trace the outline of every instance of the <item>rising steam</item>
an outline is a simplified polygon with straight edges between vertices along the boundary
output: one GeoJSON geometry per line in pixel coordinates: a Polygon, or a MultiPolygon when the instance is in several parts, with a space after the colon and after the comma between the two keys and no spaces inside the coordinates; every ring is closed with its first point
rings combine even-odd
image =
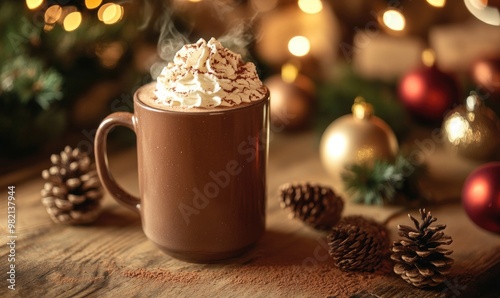
{"type": "MultiPolygon", "coordinates": [[[[154,28],[160,31],[158,43],[158,55],[162,60],[153,64],[150,70],[152,78],[156,79],[168,62],[172,61],[175,54],[183,45],[196,42],[196,40],[189,40],[189,33],[182,34],[176,27],[173,16],[175,11],[175,1],[170,1],[165,2],[159,6],[157,2],[153,0],[148,0],[143,11],[147,14],[145,20],[144,29],[154,20],[154,28]]],[[[233,17],[233,24],[227,27],[232,29],[217,38],[226,48],[240,54],[245,58],[249,58],[248,46],[256,39],[251,30],[258,13],[256,13],[249,19],[244,19],[238,18],[236,22],[233,17]]],[[[203,1],[203,3],[209,7],[203,7],[221,22],[227,22],[229,14],[233,13],[238,7],[234,2],[221,0],[203,1]]],[[[212,36],[208,36],[204,39],[208,40],[212,36]]]]}

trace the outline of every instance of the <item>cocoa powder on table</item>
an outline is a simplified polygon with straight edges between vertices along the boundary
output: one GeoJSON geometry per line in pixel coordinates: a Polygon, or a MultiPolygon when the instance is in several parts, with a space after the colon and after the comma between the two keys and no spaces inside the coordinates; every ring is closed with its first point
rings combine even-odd
{"type": "Polygon", "coordinates": [[[142,269],[138,269],[126,270],[120,273],[124,276],[131,278],[137,278],[150,279],[161,282],[166,282],[168,281],[177,283],[188,284],[196,282],[200,280],[202,276],[198,273],[192,272],[174,272],[166,270],[161,269],[157,269],[149,270],[140,268],[142,269]]]}
{"type": "Polygon", "coordinates": [[[316,297],[324,297],[328,296],[343,297],[348,297],[363,292],[368,292],[382,282],[392,270],[392,266],[390,261],[385,261],[381,268],[374,272],[348,272],[342,271],[334,266],[333,262],[326,261],[322,263],[312,266],[304,266],[300,264],[266,264],[266,260],[262,259],[252,264],[242,266],[236,271],[229,276],[233,276],[231,283],[237,285],[251,285],[259,287],[271,286],[283,293],[293,293],[316,297]]]}

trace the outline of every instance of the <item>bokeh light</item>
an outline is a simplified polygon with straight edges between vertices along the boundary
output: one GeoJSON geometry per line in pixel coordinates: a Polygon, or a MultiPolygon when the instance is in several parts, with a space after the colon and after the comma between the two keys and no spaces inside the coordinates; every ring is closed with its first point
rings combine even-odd
{"type": "Polygon", "coordinates": [[[291,38],[288,43],[288,48],[291,54],[299,57],[304,56],[308,54],[310,50],[310,42],[306,37],[302,36],[296,36],[292,38],[291,38]]]}
{"type": "Polygon", "coordinates": [[[106,44],[101,44],[97,46],[95,51],[96,55],[99,59],[102,66],[108,68],[113,68],[116,66],[123,55],[125,50],[123,46],[120,42],[114,42],[106,44]]]}
{"type": "Polygon", "coordinates": [[[322,10],[323,6],[321,0],[298,0],[298,5],[301,10],[306,13],[310,14],[314,14],[318,13],[322,10]]]}
{"type": "Polygon", "coordinates": [[[500,26],[500,9],[495,7],[487,6],[489,1],[481,0],[464,0],[466,6],[470,13],[480,20],[490,25],[500,26]]]}
{"type": "Polygon", "coordinates": [[[281,77],[284,82],[289,83],[293,83],[297,77],[299,73],[299,70],[297,66],[292,63],[287,63],[283,65],[281,69],[281,77]]]}
{"type": "Polygon", "coordinates": [[[43,0],[26,0],[26,4],[28,8],[32,10],[38,8],[43,2],[43,0]]]}
{"type": "Polygon", "coordinates": [[[46,10],[44,16],[44,20],[47,25],[51,25],[55,23],[61,18],[63,10],[61,6],[57,5],[52,5],[46,10]]]}
{"type": "Polygon", "coordinates": [[[435,7],[439,7],[440,8],[445,6],[446,2],[446,0],[427,0],[427,2],[431,5],[435,7]]]}
{"type": "Polygon", "coordinates": [[[73,31],[77,29],[80,25],[82,21],[82,16],[80,12],[77,11],[69,13],[64,19],[63,24],[64,29],[69,32],[69,31],[73,31]]]}
{"type": "Polygon", "coordinates": [[[470,132],[470,127],[468,122],[458,113],[454,113],[446,120],[444,126],[447,133],[447,137],[450,143],[457,145],[467,137],[467,133],[470,132]]]}
{"type": "Polygon", "coordinates": [[[108,3],[100,7],[98,11],[98,16],[99,20],[106,24],[113,24],[121,20],[123,16],[124,11],[122,6],[117,4],[112,3],[108,3]]]}
{"type": "Polygon", "coordinates": [[[100,6],[102,2],[102,0],[85,0],[85,6],[89,9],[94,9],[100,6]]]}
{"type": "Polygon", "coordinates": [[[435,61],[435,54],[433,50],[431,49],[427,49],[422,52],[422,61],[426,67],[431,67],[434,65],[435,61]]]}
{"type": "Polygon", "coordinates": [[[278,0],[251,0],[251,4],[253,9],[258,12],[263,13],[261,12],[266,12],[270,11],[276,7],[278,2],[278,0]]]}
{"type": "Polygon", "coordinates": [[[406,22],[405,19],[404,15],[399,11],[394,9],[388,9],[388,10],[384,12],[382,19],[383,19],[383,23],[390,29],[396,31],[402,31],[405,27],[406,22]]]}

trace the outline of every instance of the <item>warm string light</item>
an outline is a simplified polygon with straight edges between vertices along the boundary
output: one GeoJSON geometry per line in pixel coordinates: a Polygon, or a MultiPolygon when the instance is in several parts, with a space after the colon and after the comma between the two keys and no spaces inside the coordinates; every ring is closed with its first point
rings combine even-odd
{"type": "Polygon", "coordinates": [[[62,7],[58,5],[52,5],[46,10],[44,16],[44,20],[47,25],[52,25],[54,24],[61,18],[63,11],[62,7]]]}
{"type": "Polygon", "coordinates": [[[291,38],[288,43],[288,49],[292,55],[299,57],[300,57],[304,56],[308,54],[310,50],[310,42],[306,37],[302,36],[296,36],[292,38],[291,38]]]}
{"type": "Polygon", "coordinates": [[[32,10],[38,8],[43,2],[43,0],[26,0],[26,4],[28,8],[28,9],[32,10]]]}
{"type": "Polygon", "coordinates": [[[301,10],[306,13],[310,14],[314,14],[318,13],[323,9],[323,5],[321,1],[322,0],[298,0],[298,5],[301,10]]]}
{"type": "Polygon", "coordinates": [[[251,0],[251,2],[252,8],[258,12],[262,13],[270,11],[276,7],[278,3],[278,0],[251,0]]]}
{"type": "Polygon", "coordinates": [[[284,64],[281,69],[281,77],[284,82],[289,83],[293,83],[297,77],[299,73],[299,68],[294,64],[289,62],[285,64],[284,64]]]}
{"type": "MultiPolygon", "coordinates": [[[[53,29],[56,23],[60,23],[64,29],[69,32],[78,29],[82,23],[83,19],[82,13],[78,9],[76,6],[61,6],[56,4],[49,7],[45,10],[44,17],[45,24],[44,29],[45,31],[49,31],[53,29]]],[[[87,9],[91,10],[99,8],[97,14],[99,20],[108,25],[114,24],[120,21],[124,15],[124,10],[123,6],[111,2],[101,5],[103,1],[101,0],[85,0],[84,2],[87,9]]],[[[29,9],[35,9],[39,7],[43,4],[44,0],[26,0],[26,4],[29,9]]]]}
{"type": "Polygon", "coordinates": [[[107,3],[100,7],[97,14],[98,14],[98,19],[104,23],[105,24],[113,24],[117,22],[122,19],[124,11],[122,6],[117,4],[111,3],[107,3]]]}
{"type": "Polygon", "coordinates": [[[63,24],[63,28],[68,32],[76,30],[80,25],[82,21],[82,16],[80,12],[79,11],[75,11],[68,14],[64,19],[63,24]]]}
{"type": "Polygon", "coordinates": [[[424,65],[428,67],[432,67],[434,65],[435,61],[435,54],[433,50],[431,49],[427,49],[422,52],[422,61],[424,65]]]}
{"type": "Polygon", "coordinates": [[[87,8],[88,9],[93,9],[97,8],[102,4],[102,0],[85,0],[85,5],[87,8]]]}
{"type": "Polygon", "coordinates": [[[405,17],[404,16],[400,11],[393,8],[390,8],[383,13],[382,20],[385,26],[390,29],[396,31],[400,31],[404,30],[406,23],[405,17]]]}
{"type": "Polygon", "coordinates": [[[440,8],[444,7],[446,3],[446,0],[427,0],[428,4],[430,4],[432,6],[440,8]]]}

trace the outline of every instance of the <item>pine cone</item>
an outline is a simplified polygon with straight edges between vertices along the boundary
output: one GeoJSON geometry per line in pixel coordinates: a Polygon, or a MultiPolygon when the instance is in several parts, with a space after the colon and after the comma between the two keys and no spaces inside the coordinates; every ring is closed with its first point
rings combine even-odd
{"type": "Polygon", "coordinates": [[[336,266],[343,270],[360,271],[374,271],[382,264],[382,260],[388,250],[389,246],[388,234],[385,227],[373,220],[365,218],[361,216],[346,216],[332,230],[327,239],[330,248],[329,253],[332,257],[336,266]]]}
{"type": "Polygon", "coordinates": [[[408,215],[415,225],[416,229],[403,225],[398,225],[399,235],[407,239],[393,242],[391,259],[395,261],[394,272],[400,275],[406,281],[416,287],[423,288],[436,286],[444,282],[446,276],[449,272],[454,260],[448,257],[453,251],[440,247],[442,245],[448,245],[452,242],[452,238],[444,234],[442,230],[446,229],[446,225],[441,225],[429,226],[438,219],[432,217],[431,212],[426,213],[425,209],[419,209],[422,221],[421,225],[414,217],[409,214],[408,215]]]}
{"type": "Polygon", "coordinates": [[[52,166],[42,172],[42,176],[46,181],[44,187],[41,191],[42,198],[42,202],[53,221],[57,223],[70,224],[85,224],[90,223],[96,220],[100,212],[100,202],[103,196],[102,188],[96,172],[88,154],[82,153],[78,148],[73,149],[67,145],[59,155],[53,154],[51,157],[52,166]]]}
{"type": "Polygon", "coordinates": [[[316,229],[323,230],[328,230],[339,221],[344,207],[344,203],[342,199],[334,193],[332,189],[327,187],[305,183],[288,184],[280,186],[280,206],[284,209],[289,210],[291,218],[298,218],[308,225],[316,229]]]}

